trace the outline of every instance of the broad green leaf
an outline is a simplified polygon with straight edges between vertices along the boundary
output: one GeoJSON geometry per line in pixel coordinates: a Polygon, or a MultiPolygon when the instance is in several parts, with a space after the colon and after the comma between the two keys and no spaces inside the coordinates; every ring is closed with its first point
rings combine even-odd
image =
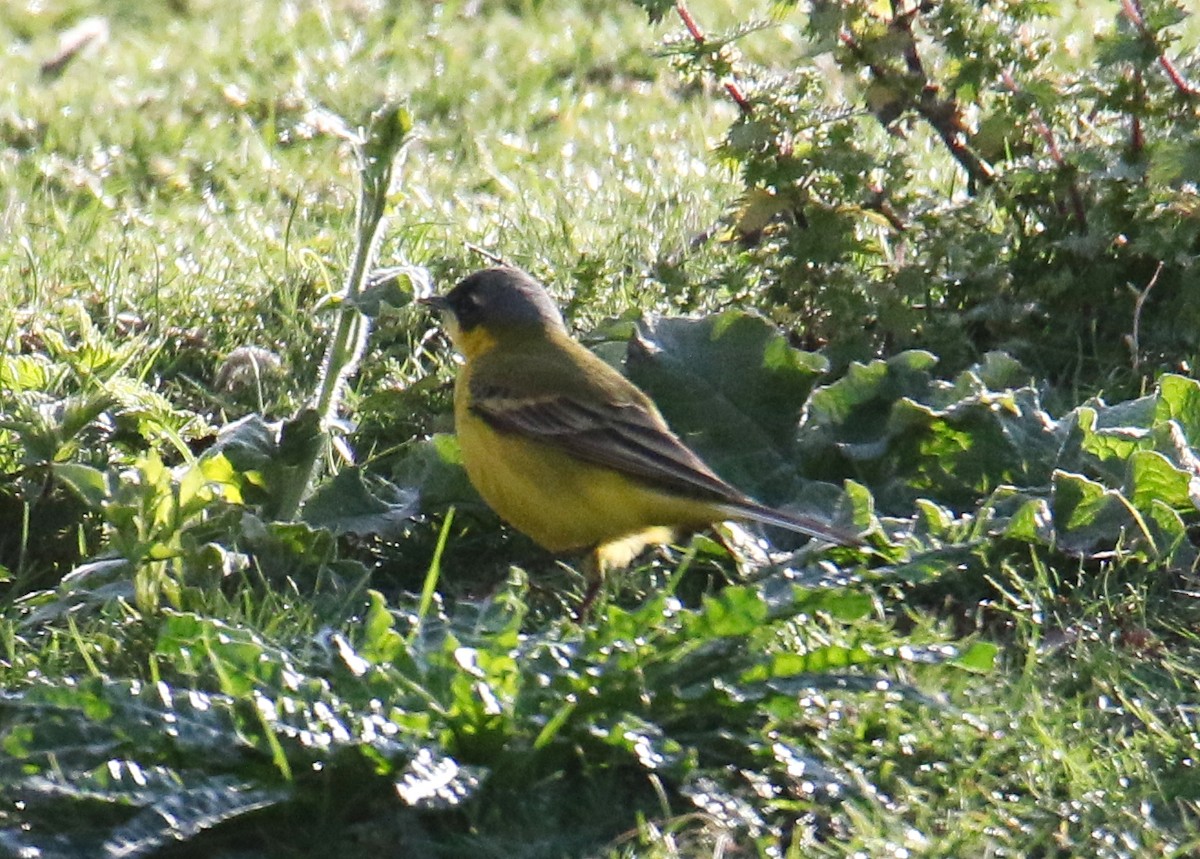
{"type": "Polygon", "coordinates": [[[863,484],[854,480],[846,480],[844,486],[844,492],[841,507],[836,513],[843,515],[833,517],[840,522],[849,524],[853,530],[865,531],[876,525],[875,500],[869,489],[863,484]],[[848,507],[850,515],[844,515],[848,507]]]}
{"type": "Polygon", "coordinates": [[[405,648],[404,637],[395,630],[395,619],[388,607],[385,597],[379,591],[372,589],[367,592],[368,603],[367,612],[362,624],[362,639],[358,651],[363,657],[377,664],[389,663],[396,659],[405,648]]]}
{"type": "Polygon", "coordinates": [[[1182,427],[1185,437],[1195,446],[1200,446],[1200,381],[1175,374],[1167,374],[1160,379],[1155,415],[1156,421],[1174,420],[1182,427]]]}
{"type": "Polygon", "coordinates": [[[1163,502],[1153,499],[1144,517],[1146,524],[1152,535],[1158,554],[1172,570],[1189,573],[1196,568],[1197,561],[1200,557],[1200,552],[1190,539],[1187,527],[1183,519],[1177,511],[1163,502]]]}
{"type": "Polygon", "coordinates": [[[224,495],[224,485],[211,479],[198,460],[173,471],[179,477],[175,482],[175,500],[179,516],[189,518],[203,511],[224,495]]]}
{"type": "Polygon", "coordinates": [[[315,527],[327,528],[337,534],[378,535],[386,539],[395,539],[404,535],[408,523],[419,511],[416,491],[402,489],[377,477],[370,477],[359,467],[346,467],[316,489],[306,502],[301,512],[302,520],[315,527]]]}
{"type": "Polygon", "coordinates": [[[264,470],[278,453],[277,432],[258,415],[252,414],[220,429],[216,442],[209,451],[213,453],[223,453],[236,469],[243,472],[264,470]]]}
{"type": "Polygon", "coordinates": [[[944,547],[913,552],[902,561],[875,568],[874,572],[888,580],[892,580],[918,584],[924,583],[967,568],[972,559],[970,546],[951,545],[944,547]]]}
{"type": "Polygon", "coordinates": [[[1018,388],[1029,383],[1031,378],[1029,371],[1017,360],[1005,352],[992,351],[985,354],[983,361],[975,366],[974,371],[987,388],[995,390],[1018,388]]]}
{"type": "Polygon", "coordinates": [[[304,408],[293,417],[283,422],[280,429],[278,452],[281,463],[287,467],[299,466],[308,462],[313,449],[324,444],[325,436],[321,429],[320,416],[314,408],[304,408]]]}
{"type": "Polygon", "coordinates": [[[755,804],[748,799],[728,789],[711,777],[694,774],[680,787],[680,792],[694,803],[706,817],[725,829],[732,831],[746,830],[761,831],[764,826],[764,821],[755,804]]]}
{"type": "Polygon", "coordinates": [[[1163,455],[1173,464],[1193,476],[1193,481],[1200,481],[1200,454],[1187,440],[1179,423],[1173,419],[1156,424],[1151,431],[1149,442],[1152,449],[1163,455]]]}
{"type": "Polygon", "coordinates": [[[291,659],[282,652],[267,645],[260,637],[246,629],[240,629],[214,619],[201,617],[192,613],[166,612],[156,643],[156,653],[170,660],[176,670],[187,675],[216,678],[222,692],[236,698],[264,688],[281,689],[280,672],[292,670],[291,659]]]}
{"type": "Polygon", "coordinates": [[[235,470],[228,457],[221,453],[206,452],[193,466],[194,470],[201,474],[211,484],[215,484],[220,486],[222,496],[231,503],[237,504],[244,503],[242,492],[250,481],[246,475],[235,470]]]}
{"type": "Polygon", "coordinates": [[[1144,445],[1148,430],[1140,427],[1118,426],[1109,426],[1098,429],[1098,412],[1093,408],[1084,406],[1075,411],[1076,426],[1079,432],[1079,448],[1097,459],[1113,477],[1120,477],[1116,465],[1123,465],[1133,453],[1144,445]]]}
{"type": "Polygon", "coordinates": [[[919,533],[941,536],[948,532],[954,521],[954,517],[951,511],[927,498],[919,498],[914,501],[915,512],[914,523],[919,533]]]}
{"type": "Polygon", "coordinates": [[[1191,501],[1190,486],[1194,476],[1175,466],[1163,455],[1154,451],[1144,450],[1135,452],[1128,460],[1128,487],[1125,493],[1136,508],[1144,513],[1149,511],[1152,502],[1157,501],[1179,510],[1195,509],[1191,501]]]}
{"type": "Polygon", "coordinates": [[[436,434],[429,439],[413,443],[395,468],[393,475],[394,482],[399,486],[414,489],[418,492],[422,509],[434,510],[453,505],[482,506],[483,502],[470,482],[462,465],[462,460],[456,437],[449,434],[436,434]]]}
{"type": "Polygon", "coordinates": [[[362,168],[364,185],[369,186],[374,182],[382,186],[382,190],[386,193],[388,182],[383,181],[390,176],[393,164],[400,151],[410,142],[414,126],[414,120],[411,110],[401,102],[390,102],[373,111],[368,120],[362,154],[364,162],[362,168]]]}
{"type": "Polygon", "coordinates": [[[1054,538],[1054,524],[1049,502],[1043,498],[1032,498],[1025,501],[1009,520],[1003,531],[1004,536],[1040,545],[1051,545],[1054,538]]]}
{"type": "Polygon", "coordinates": [[[141,806],[181,789],[182,780],[177,772],[165,766],[142,766],[133,760],[115,758],[89,770],[73,771],[69,774],[52,769],[21,780],[21,791],[44,797],[58,797],[141,806]]]}
{"type": "Polygon", "coordinates": [[[995,664],[999,651],[999,646],[991,642],[975,641],[967,649],[956,656],[951,660],[951,664],[969,671],[980,673],[989,673],[995,668],[995,664]]]}
{"type": "Polygon", "coordinates": [[[614,721],[600,721],[590,726],[590,732],[611,746],[624,750],[646,770],[657,771],[668,768],[678,763],[683,750],[679,743],[670,738],[661,727],[634,714],[623,713],[614,721]]]}
{"type": "Polygon", "coordinates": [[[1071,553],[1088,554],[1098,546],[1113,546],[1123,533],[1135,538],[1141,535],[1141,530],[1129,504],[1119,493],[1081,475],[1056,470],[1053,476],[1053,485],[1050,502],[1060,547],[1071,553]]]}
{"type": "Polygon", "coordinates": [[[856,590],[836,588],[799,589],[795,599],[794,608],[797,613],[814,614],[819,613],[827,615],[842,623],[850,623],[870,614],[875,607],[875,599],[871,594],[856,590]]]}
{"type": "Polygon", "coordinates": [[[816,379],[828,368],[824,357],[794,349],[774,326],[759,316],[731,311],[701,319],[663,318],[643,323],[639,335],[629,342],[626,366],[629,378],[650,394],[674,430],[724,477],[751,494],[771,496],[765,489],[774,475],[786,482],[795,471],[790,459],[801,411],[816,379]]]}
{"type": "Polygon", "coordinates": [[[714,637],[747,635],[761,626],[768,617],[768,606],[757,590],[747,587],[727,587],[721,591],[703,597],[703,610],[695,618],[695,633],[700,636],[714,637]]]}
{"type": "Polygon", "coordinates": [[[827,673],[858,665],[881,661],[881,656],[861,647],[850,647],[842,645],[826,645],[813,648],[803,653],[785,652],[775,653],[748,669],[739,680],[743,683],[754,683],[774,679],[794,677],[800,675],[827,673]]]}
{"type": "Polygon", "coordinates": [[[809,418],[818,425],[836,426],[843,430],[845,439],[860,442],[884,434],[887,415],[893,402],[903,396],[918,396],[929,388],[927,371],[936,364],[936,357],[924,352],[906,352],[888,361],[874,361],[868,364],[853,363],[841,379],[815,390],[808,405],[809,418]]]}
{"type": "Polygon", "coordinates": [[[337,556],[336,539],[327,529],[314,528],[306,523],[265,522],[253,514],[245,513],[241,521],[242,532],[238,547],[253,556],[258,567],[268,576],[289,576],[294,578],[305,572],[328,571],[334,564],[337,556]]]}
{"type": "Polygon", "coordinates": [[[1028,388],[1010,392],[984,392],[939,409],[907,398],[895,402],[888,420],[889,453],[894,459],[892,466],[899,471],[895,480],[904,482],[908,491],[918,491],[936,497],[940,502],[963,507],[972,506],[1001,484],[1029,485],[1044,482],[1062,444],[1057,425],[1043,410],[1035,392],[1028,388]]]}
{"type": "Polygon", "coordinates": [[[1109,405],[1097,400],[1090,401],[1086,406],[1090,406],[1096,413],[1095,429],[1120,428],[1149,430],[1158,419],[1159,399],[1156,395],[1149,395],[1144,397],[1120,402],[1109,405]]]}

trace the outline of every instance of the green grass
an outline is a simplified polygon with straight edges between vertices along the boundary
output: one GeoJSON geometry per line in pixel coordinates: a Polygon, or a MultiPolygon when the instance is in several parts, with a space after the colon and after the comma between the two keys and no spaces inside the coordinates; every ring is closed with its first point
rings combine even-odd
{"type": "MultiPolygon", "coordinates": [[[[52,844],[61,856],[90,856],[142,839],[131,855],[295,857],[400,853],[433,856],[1188,856],[1200,852],[1200,598],[1192,585],[1185,449],[1200,442],[1194,390],[1181,380],[1142,411],[1102,411],[1101,429],[1052,420],[1000,364],[941,388],[912,352],[834,385],[811,367],[775,366],[783,410],[810,406],[801,469],[764,441],[746,467],[779,497],[826,500],[867,524],[877,503],[876,558],[850,550],[796,562],[793,580],[773,568],[742,570],[719,544],[701,537],[614,578],[594,622],[572,619],[583,578],[504,528],[469,495],[448,443],[423,440],[448,429],[449,357],[426,317],[405,307],[381,316],[346,406],[366,471],[423,491],[424,512],[381,537],[266,521],[256,513],[288,457],[265,440],[239,436],[259,461],[198,455],[219,428],[258,409],[259,391],[217,389],[221,365],[236,348],[254,345],[280,358],[261,395],[267,419],[287,418],[312,392],[351,245],[356,173],[336,118],[355,128],[386,98],[406,98],[418,128],[399,171],[381,262],[426,265],[441,289],[483,263],[471,243],[525,267],[549,284],[578,332],[616,358],[638,312],[711,311],[736,302],[706,285],[742,258],[738,246],[693,240],[733,206],[741,186],[711,152],[736,112],[719,87],[683,84],[656,50],[664,31],[631,6],[602,3],[191,3],[48,2],[0,9],[6,58],[0,129],[0,335],[4,341],[0,438],[0,785],[0,855],[52,844]],[[62,31],[89,15],[106,15],[109,35],[49,78],[39,71],[62,31]],[[887,426],[878,451],[846,456],[865,428],[887,426]]],[[[661,404],[680,429],[715,412],[668,366],[661,404]]],[[[693,10],[713,30],[739,20],[738,4],[712,1],[693,10]]],[[[765,368],[786,344],[746,339],[736,349],[762,349],[765,368]]],[[[675,356],[669,334],[656,329],[646,341],[675,356]]]]}

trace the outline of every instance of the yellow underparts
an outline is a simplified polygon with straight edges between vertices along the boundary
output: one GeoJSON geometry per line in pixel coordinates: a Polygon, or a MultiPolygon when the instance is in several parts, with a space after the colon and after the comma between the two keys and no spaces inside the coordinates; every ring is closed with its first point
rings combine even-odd
{"type": "Polygon", "coordinates": [[[455,397],[456,429],[465,467],[479,494],[501,518],[551,552],[562,553],[595,549],[599,568],[627,566],[645,546],[670,541],[677,527],[698,528],[725,518],[712,504],[657,491],[616,471],[582,461],[557,448],[511,433],[499,432],[469,409],[470,353],[463,346],[461,333],[457,344],[468,358],[468,366],[461,368],[455,397]]]}
{"type": "Polygon", "coordinates": [[[555,448],[533,440],[499,432],[465,408],[459,408],[456,424],[464,463],[470,479],[485,501],[505,520],[551,552],[566,552],[627,540],[651,531],[641,545],[669,540],[674,526],[699,527],[723,518],[709,504],[656,491],[613,471],[579,460],[555,448]]]}

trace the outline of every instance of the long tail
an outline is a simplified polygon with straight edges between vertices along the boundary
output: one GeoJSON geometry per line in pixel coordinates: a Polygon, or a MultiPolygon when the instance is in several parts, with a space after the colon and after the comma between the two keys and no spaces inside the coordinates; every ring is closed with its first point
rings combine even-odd
{"type": "Polygon", "coordinates": [[[814,517],[793,514],[756,503],[750,502],[742,504],[729,504],[721,506],[722,512],[727,513],[729,517],[747,519],[797,532],[816,539],[839,545],[852,546],[862,545],[863,541],[860,536],[832,525],[827,522],[814,517]]]}

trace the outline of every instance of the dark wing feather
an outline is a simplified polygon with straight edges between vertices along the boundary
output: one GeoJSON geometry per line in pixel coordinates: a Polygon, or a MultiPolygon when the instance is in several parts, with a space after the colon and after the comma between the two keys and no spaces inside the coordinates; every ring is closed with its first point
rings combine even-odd
{"type": "Polygon", "coordinates": [[[472,388],[472,411],[499,431],[522,435],[559,448],[586,461],[611,468],[652,485],[687,496],[721,503],[738,504],[749,502],[748,498],[723,481],[674,435],[654,411],[639,402],[585,402],[563,395],[532,396],[506,391],[498,387],[479,385],[472,388]]]}

